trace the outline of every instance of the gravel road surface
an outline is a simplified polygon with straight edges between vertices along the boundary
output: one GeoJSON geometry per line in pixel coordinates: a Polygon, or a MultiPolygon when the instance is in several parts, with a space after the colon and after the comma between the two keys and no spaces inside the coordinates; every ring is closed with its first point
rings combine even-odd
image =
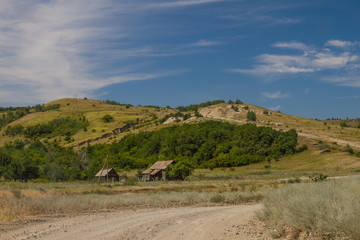
{"type": "Polygon", "coordinates": [[[253,205],[226,206],[204,207],[186,207],[163,209],[122,210],[118,211],[82,214],[62,217],[41,219],[25,222],[16,227],[16,223],[8,224],[7,227],[0,226],[0,239],[4,240],[11,239],[45,239],[58,240],[62,239],[77,240],[85,240],[94,239],[98,240],[131,239],[162,239],[173,240],[184,239],[188,240],[211,239],[245,239],[249,240],[254,239],[269,239],[264,231],[265,227],[255,219],[255,212],[261,209],[261,204],[253,205]]]}

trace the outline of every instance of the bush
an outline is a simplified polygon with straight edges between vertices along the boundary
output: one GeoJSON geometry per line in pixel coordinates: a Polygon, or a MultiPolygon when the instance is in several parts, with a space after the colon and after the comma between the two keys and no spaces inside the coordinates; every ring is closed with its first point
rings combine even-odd
{"type": "Polygon", "coordinates": [[[167,172],[169,179],[178,180],[183,180],[188,176],[189,176],[194,168],[190,162],[186,160],[185,161],[181,161],[179,162],[174,165],[170,165],[167,172]]]}
{"type": "Polygon", "coordinates": [[[348,144],[345,150],[345,152],[347,152],[351,155],[355,154],[354,153],[354,151],[348,144]]]}
{"type": "Polygon", "coordinates": [[[324,181],[327,179],[327,175],[325,175],[321,173],[315,173],[311,175],[310,174],[309,179],[312,180],[313,182],[317,182],[324,181]]]}
{"type": "Polygon", "coordinates": [[[223,195],[219,194],[215,195],[210,198],[210,202],[215,203],[221,203],[225,201],[225,197],[223,195]]]}
{"type": "Polygon", "coordinates": [[[256,121],[256,116],[255,112],[251,111],[250,110],[247,114],[247,120],[250,121],[256,121]]]}
{"type": "Polygon", "coordinates": [[[305,144],[303,144],[303,145],[298,148],[297,148],[296,152],[300,153],[301,152],[308,150],[308,146],[305,144]]]}
{"type": "Polygon", "coordinates": [[[343,122],[339,125],[342,127],[349,127],[349,125],[345,122],[343,122]]]}
{"type": "Polygon", "coordinates": [[[114,119],[111,115],[108,114],[104,115],[101,119],[102,121],[106,123],[113,122],[114,120],[114,119]]]}
{"type": "Polygon", "coordinates": [[[236,106],[232,105],[231,107],[235,112],[239,112],[239,108],[236,106]]]}

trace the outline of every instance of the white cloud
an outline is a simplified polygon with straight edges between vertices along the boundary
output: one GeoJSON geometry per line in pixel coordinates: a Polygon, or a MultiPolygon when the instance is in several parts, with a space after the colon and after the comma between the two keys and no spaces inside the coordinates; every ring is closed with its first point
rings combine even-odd
{"type": "Polygon", "coordinates": [[[341,48],[351,47],[357,44],[354,42],[349,41],[335,40],[329,40],[324,44],[327,46],[331,46],[341,48]]]}
{"type": "Polygon", "coordinates": [[[360,95],[355,95],[353,96],[347,96],[339,97],[335,97],[335,99],[360,99],[360,95]]]}
{"type": "Polygon", "coordinates": [[[330,76],[328,77],[323,77],[322,80],[325,81],[337,84],[338,85],[346,86],[351,87],[360,87],[360,77],[358,76],[330,76]]]}
{"type": "Polygon", "coordinates": [[[301,50],[305,51],[309,49],[309,47],[302,43],[298,42],[278,42],[272,45],[273,47],[282,48],[294,49],[301,50]]]}
{"type": "Polygon", "coordinates": [[[217,41],[216,41],[200,40],[193,44],[195,46],[204,47],[210,46],[221,45],[225,43],[217,41]]]}
{"type": "Polygon", "coordinates": [[[255,59],[257,63],[251,69],[231,69],[230,71],[235,72],[249,74],[261,77],[265,79],[275,79],[283,76],[309,73],[324,72],[328,75],[330,70],[331,77],[325,78],[325,81],[331,82],[346,86],[360,87],[359,78],[356,77],[360,67],[360,57],[357,53],[357,51],[351,52],[347,51],[335,52],[327,48],[319,50],[314,49],[310,50],[306,45],[299,42],[282,43],[278,42],[273,45],[275,47],[304,50],[304,53],[295,55],[291,55],[263,54],[256,57],[255,59]]]}
{"type": "Polygon", "coordinates": [[[273,93],[267,92],[262,92],[261,94],[264,98],[273,99],[287,98],[291,96],[287,93],[281,93],[281,91],[278,91],[273,93]]]}
{"type": "Polygon", "coordinates": [[[269,1],[263,2],[259,5],[257,1],[239,1],[242,8],[236,9],[236,13],[233,12],[228,14],[224,14],[221,18],[232,20],[238,24],[243,25],[249,25],[251,24],[257,27],[270,27],[280,25],[293,25],[301,22],[301,19],[293,16],[289,16],[288,12],[292,9],[297,8],[301,6],[306,5],[306,3],[283,2],[269,1]]]}
{"type": "MultiPolygon", "coordinates": [[[[108,69],[108,64],[112,64],[127,61],[140,56],[163,56],[181,53],[173,52],[158,52],[150,47],[145,46],[137,47],[129,46],[128,38],[132,33],[125,16],[121,18],[124,13],[144,11],[140,2],[130,2],[93,1],[82,0],[72,1],[55,0],[47,1],[8,1],[0,0],[0,87],[1,91],[0,102],[25,103],[33,103],[46,102],[57,98],[91,96],[95,90],[114,84],[130,81],[152,79],[182,73],[182,70],[165,71],[155,70],[149,73],[140,71],[135,67],[139,63],[122,65],[116,71],[108,69]],[[115,16],[122,20],[119,24],[110,24],[115,16]]],[[[195,1],[199,4],[206,1],[195,1]]]]}
{"type": "Polygon", "coordinates": [[[337,69],[342,68],[351,62],[356,62],[359,58],[359,56],[355,55],[350,54],[352,53],[347,52],[340,54],[336,55],[333,53],[324,53],[320,52],[320,53],[315,54],[314,58],[310,62],[311,64],[319,69],[337,69]]]}
{"type": "Polygon", "coordinates": [[[228,0],[185,0],[181,1],[166,1],[158,3],[153,3],[148,5],[148,7],[159,8],[166,8],[183,7],[195,5],[207,4],[208,3],[221,2],[230,1],[228,0]]]}
{"type": "Polygon", "coordinates": [[[267,109],[274,111],[278,111],[282,108],[281,107],[279,104],[278,106],[270,107],[267,109]]]}

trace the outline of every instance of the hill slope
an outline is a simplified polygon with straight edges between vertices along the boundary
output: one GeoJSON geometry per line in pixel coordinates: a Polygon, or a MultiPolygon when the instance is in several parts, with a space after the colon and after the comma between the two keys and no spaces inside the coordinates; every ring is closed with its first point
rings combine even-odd
{"type": "Polygon", "coordinates": [[[19,135],[13,136],[7,136],[5,133],[6,128],[20,125],[25,128],[39,124],[45,124],[55,119],[70,117],[73,118],[86,118],[89,124],[85,129],[77,129],[77,133],[71,136],[70,140],[64,141],[65,136],[46,137],[41,140],[54,141],[60,141],[60,145],[68,147],[73,147],[87,142],[96,143],[106,143],[120,138],[130,132],[146,131],[157,129],[174,124],[178,124],[196,122],[210,120],[217,120],[224,121],[236,124],[243,124],[249,122],[247,119],[247,114],[250,110],[256,114],[256,121],[252,122],[260,126],[267,126],[276,129],[286,131],[290,129],[295,129],[303,142],[307,143],[309,139],[313,139],[322,141],[337,145],[349,146],[356,149],[360,149],[360,129],[355,127],[342,127],[334,121],[321,121],[292,116],[247,104],[230,104],[222,103],[211,106],[199,108],[197,118],[194,111],[180,113],[177,109],[171,109],[155,107],[136,107],[128,105],[112,105],[100,100],[74,99],[67,98],[53,101],[44,105],[48,106],[59,104],[59,109],[42,112],[31,112],[2,128],[0,139],[0,146],[2,146],[7,142],[19,139],[24,139],[24,137],[19,135]],[[101,119],[105,115],[109,115],[113,117],[113,121],[105,122],[101,119]],[[160,121],[166,116],[166,121],[160,121]],[[187,118],[183,116],[187,114],[187,118]]]}

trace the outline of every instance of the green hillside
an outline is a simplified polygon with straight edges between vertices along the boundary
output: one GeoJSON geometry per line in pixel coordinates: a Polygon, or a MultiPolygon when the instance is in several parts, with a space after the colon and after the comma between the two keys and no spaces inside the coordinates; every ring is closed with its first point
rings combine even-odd
{"type": "Polygon", "coordinates": [[[245,172],[259,172],[259,168],[270,168],[267,164],[271,163],[272,172],[301,174],[308,172],[331,170],[333,175],[356,173],[360,168],[360,130],[354,121],[345,125],[337,120],[320,121],[292,116],[248,104],[243,104],[240,100],[226,103],[220,100],[174,109],[151,106],[133,106],[116,102],[85,99],[61,99],[42,105],[37,105],[33,107],[0,109],[3,121],[0,136],[0,170],[6,178],[46,178],[54,180],[85,179],[91,178],[99,169],[107,153],[110,153],[110,162],[118,171],[145,168],[157,160],[173,159],[189,163],[189,168],[211,168],[236,167],[240,173],[245,171],[243,165],[259,163],[246,168],[245,172]],[[87,150],[89,158],[88,162],[81,158],[87,150]],[[289,138],[286,134],[294,132],[296,139],[289,138]],[[232,123],[228,125],[220,125],[221,122],[232,123]],[[242,126],[244,130],[235,130],[242,126]]]}

